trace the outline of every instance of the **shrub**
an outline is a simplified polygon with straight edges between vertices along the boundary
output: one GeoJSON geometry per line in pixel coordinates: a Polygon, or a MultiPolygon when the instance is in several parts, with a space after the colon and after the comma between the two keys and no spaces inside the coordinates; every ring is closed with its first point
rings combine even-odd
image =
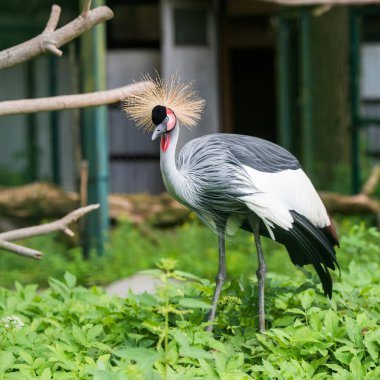
{"type": "Polygon", "coordinates": [[[163,260],[159,269],[149,272],[160,277],[162,284],[155,295],[145,294],[138,295],[132,294],[125,300],[107,295],[95,287],[88,289],[77,287],[75,277],[67,273],[63,282],[50,278],[50,288],[41,294],[36,292],[36,286],[17,284],[15,291],[0,289],[0,317],[12,316],[20,318],[24,325],[20,328],[7,328],[3,325],[0,331],[0,378],[5,379],[134,379],[192,379],[334,379],[380,379],[379,355],[380,351],[380,305],[379,264],[351,262],[336,285],[332,301],[326,299],[311,278],[302,281],[284,276],[271,275],[267,283],[266,302],[268,331],[265,335],[257,332],[256,304],[257,294],[256,280],[252,278],[231,281],[223,290],[214,336],[205,331],[205,318],[209,308],[213,287],[207,280],[176,270],[172,260],[163,260]]]}

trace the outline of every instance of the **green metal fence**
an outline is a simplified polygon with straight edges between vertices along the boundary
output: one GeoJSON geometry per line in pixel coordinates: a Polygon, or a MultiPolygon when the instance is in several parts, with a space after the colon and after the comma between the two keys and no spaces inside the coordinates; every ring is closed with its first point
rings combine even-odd
{"type": "MultiPolygon", "coordinates": [[[[289,149],[300,158],[304,168],[319,188],[344,192],[358,192],[361,183],[368,151],[365,147],[368,141],[367,133],[359,132],[365,127],[379,125],[380,113],[372,112],[370,119],[363,112],[363,101],[363,95],[360,90],[363,79],[360,65],[363,58],[362,47],[366,40],[366,31],[371,23],[361,21],[370,14],[374,25],[380,25],[380,6],[368,7],[337,7],[318,15],[314,7],[287,10],[282,10],[276,15],[278,96],[279,134],[281,144],[289,149]]],[[[380,36],[376,35],[380,28],[371,27],[371,42],[380,42],[380,36]]]]}

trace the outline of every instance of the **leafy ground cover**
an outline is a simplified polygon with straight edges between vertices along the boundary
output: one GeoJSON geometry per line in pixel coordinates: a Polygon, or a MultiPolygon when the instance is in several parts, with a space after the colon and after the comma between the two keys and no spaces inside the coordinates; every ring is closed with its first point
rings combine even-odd
{"type": "Polygon", "coordinates": [[[209,379],[237,380],[242,379],[380,379],[379,355],[380,351],[380,299],[379,232],[359,226],[354,228],[342,238],[342,247],[339,253],[343,267],[340,279],[336,279],[333,300],[328,300],[322,295],[314,277],[307,273],[291,277],[274,273],[268,276],[266,298],[268,330],[266,334],[258,334],[256,312],[256,280],[251,275],[232,280],[224,288],[214,335],[205,332],[205,317],[209,308],[213,284],[192,274],[176,270],[173,260],[161,261],[160,268],[149,272],[160,277],[163,283],[155,295],[130,295],[126,300],[108,296],[96,287],[86,288],[76,285],[76,278],[67,272],[62,280],[50,279],[48,289],[39,294],[36,286],[17,284],[15,290],[1,288],[0,293],[0,315],[1,319],[0,336],[0,379],[154,379],[209,379]]]}

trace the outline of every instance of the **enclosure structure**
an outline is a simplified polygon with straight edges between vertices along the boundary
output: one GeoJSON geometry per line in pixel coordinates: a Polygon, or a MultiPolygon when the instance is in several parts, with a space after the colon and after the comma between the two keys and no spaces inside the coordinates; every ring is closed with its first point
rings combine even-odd
{"type": "Polygon", "coordinates": [[[337,179],[336,190],[345,191],[350,188],[355,194],[359,190],[363,177],[378,158],[380,142],[380,134],[379,123],[380,77],[378,69],[380,65],[380,7],[376,6],[354,7],[337,7],[319,15],[317,8],[282,11],[277,19],[278,91],[279,130],[282,144],[301,157],[305,168],[318,185],[326,187],[337,179]]]}
{"type": "MultiPolygon", "coordinates": [[[[85,192],[86,203],[100,203],[102,207],[87,219],[85,246],[96,246],[102,252],[108,227],[108,141],[108,120],[105,106],[85,109],[59,112],[22,114],[0,118],[1,157],[0,161],[1,185],[15,186],[26,183],[43,180],[53,182],[69,190],[77,190],[82,161],[88,162],[87,184],[85,192]]],[[[6,100],[45,97],[61,94],[72,94],[102,90],[106,89],[105,64],[105,29],[103,25],[99,25],[83,36],[63,48],[65,53],[62,59],[47,55],[40,57],[1,71],[0,76],[2,82],[0,100],[6,100]]],[[[53,2],[42,4],[37,1],[31,1],[25,7],[17,2],[0,2],[0,27],[7,38],[2,39],[1,50],[10,47],[40,34],[45,28],[53,2]],[[32,20],[30,15],[36,15],[32,20]]],[[[81,13],[84,4],[68,2],[60,21],[65,24],[74,19],[81,13]]],[[[102,4],[102,0],[93,0],[92,5],[96,7],[102,4]]]]}
{"type": "MultiPolygon", "coordinates": [[[[366,170],[379,155],[380,79],[378,68],[380,64],[380,19],[379,6],[343,6],[321,7],[318,2],[306,7],[285,6],[272,1],[234,0],[215,1],[209,0],[110,0],[105,2],[114,12],[115,18],[66,46],[62,59],[47,55],[10,69],[0,71],[0,100],[76,93],[118,87],[140,79],[142,73],[168,75],[178,71],[183,80],[195,80],[195,87],[206,100],[206,108],[199,127],[183,134],[183,142],[199,135],[220,131],[255,135],[280,143],[297,155],[318,188],[345,192],[356,191],[366,170]]],[[[120,103],[108,107],[6,117],[0,117],[0,185],[18,185],[38,180],[52,181],[67,190],[78,191],[82,159],[91,161],[88,194],[92,201],[105,201],[108,192],[143,192],[158,193],[164,190],[159,168],[159,148],[123,114],[120,103]]],[[[21,7],[21,2],[0,0],[1,50],[30,38],[43,31],[53,1],[31,1],[21,7]]],[[[81,7],[80,2],[61,0],[62,24],[76,17],[81,7]]],[[[93,219],[93,235],[101,235],[106,227],[106,207],[105,214],[98,220],[93,219]]]]}

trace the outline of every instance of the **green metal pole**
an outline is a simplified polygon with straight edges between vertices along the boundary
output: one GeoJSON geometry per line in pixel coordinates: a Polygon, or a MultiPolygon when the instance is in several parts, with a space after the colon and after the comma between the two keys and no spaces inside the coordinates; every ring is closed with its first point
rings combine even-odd
{"type": "Polygon", "coordinates": [[[310,11],[304,10],[301,17],[300,40],[301,64],[301,109],[302,141],[303,165],[308,174],[312,176],[313,168],[313,136],[312,113],[312,87],[311,64],[311,51],[310,47],[311,43],[310,11]]]}
{"type": "MultiPolygon", "coordinates": [[[[92,213],[87,216],[85,254],[88,258],[90,248],[95,247],[99,255],[103,254],[109,223],[108,200],[109,185],[108,146],[108,116],[106,106],[103,106],[84,109],[82,115],[82,137],[84,158],[88,161],[89,172],[88,193],[88,203],[100,203],[100,209],[92,213]]],[[[106,89],[106,51],[105,28],[104,24],[100,24],[84,34],[81,39],[81,67],[83,83],[82,88],[84,92],[97,91],[106,89]]],[[[105,0],[92,0],[93,7],[104,5],[105,0]]]]}
{"type": "Polygon", "coordinates": [[[360,78],[360,17],[353,11],[350,12],[350,34],[351,42],[350,59],[351,81],[351,119],[352,117],[351,135],[352,153],[351,151],[352,159],[352,190],[354,194],[358,193],[360,190],[360,173],[359,150],[359,118],[360,96],[359,84],[360,78]]]}
{"type": "Polygon", "coordinates": [[[279,17],[276,20],[276,23],[277,65],[276,66],[278,95],[277,96],[278,129],[279,131],[279,141],[282,146],[290,150],[292,149],[291,128],[291,107],[290,103],[291,99],[289,87],[290,87],[289,80],[290,80],[289,69],[289,26],[287,22],[279,17]]]}

